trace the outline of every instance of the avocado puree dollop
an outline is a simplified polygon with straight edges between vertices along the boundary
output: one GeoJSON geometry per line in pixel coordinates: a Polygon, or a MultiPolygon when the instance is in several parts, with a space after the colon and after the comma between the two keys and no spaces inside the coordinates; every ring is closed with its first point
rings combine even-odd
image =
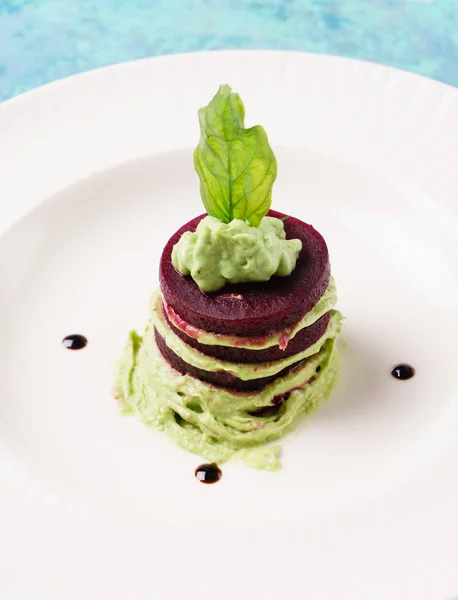
{"type": "Polygon", "coordinates": [[[268,281],[273,275],[282,276],[289,276],[294,269],[297,257],[302,247],[302,242],[298,239],[286,240],[283,221],[272,217],[264,217],[258,227],[254,227],[245,221],[238,219],[225,223],[212,216],[206,216],[198,225],[195,232],[185,232],[172,250],[172,264],[184,276],[190,275],[201,290],[207,293],[223,288],[228,283],[255,282],[268,281]]]}

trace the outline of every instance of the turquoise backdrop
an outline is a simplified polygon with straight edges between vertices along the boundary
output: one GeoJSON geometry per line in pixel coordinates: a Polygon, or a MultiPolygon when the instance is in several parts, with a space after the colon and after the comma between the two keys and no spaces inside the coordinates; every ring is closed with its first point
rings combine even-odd
{"type": "Polygon", "coordinates": [[[170,53],[236,48],[264,48],[287,49],[349,56],[394,66],[458,85],[458,0],[0,0],[0,101],[47,82],[82,71],[117,62],[170,53]]]}

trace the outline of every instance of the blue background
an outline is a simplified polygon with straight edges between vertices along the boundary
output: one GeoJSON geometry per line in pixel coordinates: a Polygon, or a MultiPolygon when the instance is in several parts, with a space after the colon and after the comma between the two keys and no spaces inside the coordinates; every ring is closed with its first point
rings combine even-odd
{"type": "Polygon", "coordinates": [[[288,49],[341,55],[360,58],[398,67],[435,78],[458,86],[458,0],[0,0],[0,101],[47,82],[88,69],[132,59],[177,52],[235,48],[265,48],[288,49]]]}

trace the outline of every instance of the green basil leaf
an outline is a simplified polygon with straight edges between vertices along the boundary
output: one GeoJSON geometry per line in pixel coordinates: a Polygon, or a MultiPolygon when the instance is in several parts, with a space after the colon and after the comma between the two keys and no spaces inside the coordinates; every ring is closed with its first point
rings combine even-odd
{"type": "Polygon", "coordinates": [[[245,110],[239,95],[231,92],[230,86],[223,84],[208,106],[199,109],[200,131],[201,135],[199,144],[194,153],[194,164],[201,181],[200,187],[202,199],[208,214],[226,223],[234,219],[241,219],[257,227],[271,206],[272,187],[277,174],[277,163],[264,129],[259,125],[246,129],[244,125],[245,110]]]}

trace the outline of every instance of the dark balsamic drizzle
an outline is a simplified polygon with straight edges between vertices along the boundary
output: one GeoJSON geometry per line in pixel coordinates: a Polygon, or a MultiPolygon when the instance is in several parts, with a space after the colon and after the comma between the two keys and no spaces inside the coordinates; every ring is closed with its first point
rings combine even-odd
{"type": "Polygon", "coordinates": [[[222,472],[216,464],[201,464],[195,471],[195,476],[201,483],[210,484],[216,483],[220,480],[222,476],[222,472]]]}
{"type": "Polygon", "coordinates": [[[62,341],[63,345],[68,349],[73,350],[78,350],[82,349],[87,345],[88,341],[86,337],[82,335],[78,334],[72,334],[65,337],[62,341]]]}
{"type": "Polygon", "coordinates": [[[410,365],[405,363],[401,363],[393,367],[391,374],[395,379],[403,380],[407,380],[411,378],[415,375],[415,369],[410,365]]]}

